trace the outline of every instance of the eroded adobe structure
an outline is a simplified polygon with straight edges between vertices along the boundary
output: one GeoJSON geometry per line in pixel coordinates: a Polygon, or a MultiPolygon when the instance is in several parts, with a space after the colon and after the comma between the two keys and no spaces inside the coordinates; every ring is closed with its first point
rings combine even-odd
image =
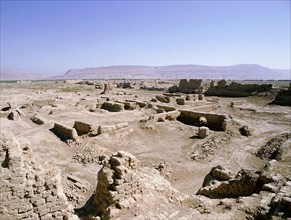
{"type": "Polygon", "coordinates": [[[182,92],[183,93],[201,93],[203,91],[203,87],[201,86],[202,82],[202,80],[200,79],[190,79],[189,81],[186,79],[181,79],[178,86],[175,85],[171,87],[168,89],[170,93],[182,92]]]}
{"type": "Polygon", "coordinates": [[[246,97],[257,93],[260,92],[270,91],[271,90],[273,85],[271,84],[260,84],[262,85],[256,84],[241,84],[233,82],[227,86],[227,82],[224,80],[220,80],[222,81],[218,81],[216,86],[215,86],[213,81],[210,85],[210,86],[204,95],[213,96],[236,97],[246,97]]]}
{"type": "Polygon", "coordinates": [[[202,188],[196,193],[199,195],[203,195],[212,198],[244,198],[247,200],[256,199],[258,196],[261,200],[265,199],[265,204],[263,209],[255,211],[258,219],[273,219],[276,215],[278,219],[291,217],[291,182],[290,178],[284,176],[274,171],[277,164],[275,160],[266,164],[264,168],[258,171],[242,169],[236,174],[221,166],[213,167],[209,174],[205,178],[202,188]]]}
{"type": "Polygon", "coordinates": [[[157,200],[158,202],[161,198],[164,200],[164,196],[171,199],[173,203],[178,202],[179,192],[171,187],[170,183],[161,176],[160,175],[157,170],[151,169],[150,172],[140,169],[139,162],[134,155],[123,151],[119,151],[111,156],[107,163],[104,164],[102,168],[98,173],[98,182],[93,199],[88,207],[84,210],[87,216],[98,216],[102,219],[111,219],[116,217],[123,211],[128,210],[134,207],[139,203],[150,202],[153,206],[157,200]]]}
{"type": "Polygon", "coordinates": [[[289,83],[289,86],[287,90],[285,89],[281,89],[277,94],[275,98],[271,103],[272,104],[276,104],[286,106],[291,106],[291,83],[289,83]]]}
{"type": "Polygon", "coordinates": [[[226,115],[220,114],[211,113],[194,111],[188,110],[181,110],[180,113],[179,117],[176,119],[186,124],[198,126],[202,126],[205,125],[205,124],[201,124],[201,120],[202,118],[206,120],[206,125],[208,127],[214,130],[218,130],[225,131],[227,127],[227,122],[230,120],[226,115]]]}
{"type": "Polygon", "coordinates": [[[91,208],[97,212],[97,214],[104,218],[114,217],[118,213],[120,209],[125,209],[129,208],[134,204],[142,190],[141,178],[139,176],[137,172],[138,166],[138,162],[136,158],[132,155],[124,152],[119,152],[111,156],[108,163],[98,172],[98,183],[96,189],[96,193],[94,198],[93,203],[91,208]]]}
{"type": "Polygon", "coordinates": [[[70,219],[72,216],[67,200],[62,190],[60,171],[48,164],[42,164],[32,158],[31,150],[29,145],[21,145],[11,133],[1,133],[0,144],[1,144],[0,153],[1,164],[0,183],[1,187],[0,206],[0,218],[5,220],[30,219],[70,219]]]}

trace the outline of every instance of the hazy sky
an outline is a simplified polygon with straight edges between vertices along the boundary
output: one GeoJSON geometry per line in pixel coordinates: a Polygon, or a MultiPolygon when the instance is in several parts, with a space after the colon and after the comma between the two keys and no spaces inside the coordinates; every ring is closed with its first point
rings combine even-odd
{"type": "Polygon", "coordinates": [[[127,1],[14,1],[1,1],[1,69],[11,69],[34,72],[57,73],[62,73],[71,68],[79,68],[115,65],[161,65],[184,64],[219,65],[230,65],[246,63],[254,63],[273,68],[290,69],[290,1],[265,1],[261,0],[257,1],[127,1]]]}

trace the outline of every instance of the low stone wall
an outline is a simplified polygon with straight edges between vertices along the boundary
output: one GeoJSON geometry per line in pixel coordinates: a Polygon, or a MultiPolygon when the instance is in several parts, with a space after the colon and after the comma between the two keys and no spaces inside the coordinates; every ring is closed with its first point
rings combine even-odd
{"type": "Polygon", "coordinates": [[[55,123],[53,128],[53,132],[54,132],[59,136],[62,138],[67,139],[71,139],[75,141],[78,141],[78,135],[75,129],[73,128],[71,128],[67,126],[56,123],[55,123]]]}
{"type": "Polygon", "coordinates": [[[42,116],[37,114],[34,115],[29,118],[33,121],[31,122],[35,122],[33,123],[40,125],[45,124],[49,121],[48,120],[42,116]]]}
{"type": "Polygon", "coordinates": [[[166,120],[171,120],[169,121],[176,120],[177,118],[180,114],[180,112],[178,111],[170,111],[172,112],[168,112],[156,114],[149,117],[149,120],[152,120],[156,122],[162,122],[166,120]]]}
{"type": "Polygon", "coordinates": [[[186,110],[181,110],[180,116],[176,119],[186,124],[198,126],[200,126],[200,123],[199,118],[203,117],[206,118],[207,122],[206,126],[214,130],[226,130],[227,117],[225,115],[219,114],[210,113],[194,111],[186,110]]]}
{"type": "Polygon", "coordinates": [[[137,101],[136,103],[140,108],[144,108],[147,107],[147,103],[145,102],[137,101]]]}
{"type": "Polygon", "coordinates": [[[156,105],[157,108],[165,110],[166,112],[175,111],[176,109],[177,108],[165,105],[156,105]]]}
{"type": "Polygon", "coordinates": [[[161,95],[156,95],[156,97],[155,98],[159,101],[165,103],[169,103],[170,102],[169,97],[161,95]]]}
{"type": "Polygon", "coordinates": [[[42,165],[33,159],[31,150],[28,145],[21,146],[17,141],[12,134],[5,134],[1,133],[0,144],[0,158],[2,165],[0,168],[1,172],[0,173],[0,219],[6,220],[13,219],[17,220],[24,219],[57,219],[61,220],[70,218],[71,214],[71,210],[68,208],[68,204],[61,185],[61,176],[59,170],[47,164],[42,165]]]}
{"type": "Polygon", "coordinates": [[[285,106],[291,106],[291,88],[290,86],[288,90],[283,90],[279,91],[275,98],[270,104],[275,104],[285,106]]]}
{"type": "Polygon", "coordinates": [[[240,106],[247,103],[247,101],[245,100],[234,100],[236,101],[231,101],[230,105],[231,107],[235,107],[240,106]]]}
{"type": "Polygon", "coordinates": [[[109,101],[107,101],[103,103],[101,107],[103,109],[107,110],[111,112],[116,112],[123,111],[124,109],[124,104],[120,103],[116,103],[109,101]]]}
{"type": "Polygon", "coordinates": [[[95,128],[94,127],[94,126],[90,124],[78,121],[75,121],[73,128],[75,129],[78,135],[82,135],[92,133],[90,132],[95,132],[93,131],[97,129],[95,128]]]}
{"type": "Polygon", "coordinates": [[[271,90],[273,85],[271,84],[261,84],[263,85],[255,84],[241,84],[233,82],[229,85],[226,85],[226,80],[222,80],[217,83],[217,87],[216,85],[215,87],[213,82],[212,85],[206,92],[205,95],[211,96],[215,96],[234,97],[244,97],[249,96],[258,92],[270,91],[271,90]]]}
{"type": "Polygon", "coordinates": [[[208,112],[217,110],[218,106],[214,104],[212,105],[206,105],[194,107],[191,108],[191,110],[196,111],[208,112]]]}
{"type": "Polygon", "coordinates": [[[124,123],[119,123],[115,125],[103,125],[99,126],[98,130],[98,134],[109,133],[113,133],[118,130],[125,128],[129,126],[128,122],[122,122],[124,123]]]}

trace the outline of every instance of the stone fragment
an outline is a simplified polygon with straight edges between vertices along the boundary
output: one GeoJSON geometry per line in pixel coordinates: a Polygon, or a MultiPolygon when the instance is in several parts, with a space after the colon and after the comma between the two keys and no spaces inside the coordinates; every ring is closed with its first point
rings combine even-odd
{"type": "Polygon", "coordinates": [[[90,124],[83,122],[79,121],[75,121],[73,128],[77,130],[76,131],[78,135],[82,135],[87,134],[94,131],[94,126],[90,124]]]}
{"type": "Polygon", "coordinates": [[[56,123],[54,125],[53,131],[63,138],[66,139],[71,139],[75,141],[78,141],[78,135],[75,129],[73,128],[71,128],[67,126],[56,123]]]}
{"type": "Polygon", "coordinates": [[[209,128],[207,127],[199,127],[198,130],[198,137],[202,139],[206,138],[208,136],[209,128]]]}
{"type": "Polygon", "coordinates": [[[36,114],[31,117],[30,118],[32,121],[33,122],[36,124],[40,125],[45,124],[47,123],[47,119],[42,116],[38,114],[36,114]]]}
{"type": "Polygon", "coordinates": [[[178,105],[185,105],[185,99],[183,98],[176,98],[176,101],[178,105]]]}

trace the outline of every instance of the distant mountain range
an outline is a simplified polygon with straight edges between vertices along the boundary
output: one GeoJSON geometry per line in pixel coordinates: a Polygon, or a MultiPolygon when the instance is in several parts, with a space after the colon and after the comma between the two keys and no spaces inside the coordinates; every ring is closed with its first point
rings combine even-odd
{"type": "Polygon", "coordinates": [[[213,66],[191,65],[181,65],[159,66],[113,66],[92,68],[74,69],[69,70],[63,75],[53,76],[32,74],[11,72],[1,72],[0,76],[1,80],[40,80],[44,79],[49,80],[64,79],[173,79],[190,78],[213,79],[222,79],[245,80],[277,80],[282,79],[291,81],[290,70],[271,69],[266,67],[255,64],[239,64],[241,65],[225,66],[213,66]]]}
{"type": "Polygon", "coordinates": [[[21,72],[10,70],[1,70],[0,75],[0,79],[1,81],[22,80],[44,80],[50,77],[48,74],[34,74],[25,72],[21,72]]]}

